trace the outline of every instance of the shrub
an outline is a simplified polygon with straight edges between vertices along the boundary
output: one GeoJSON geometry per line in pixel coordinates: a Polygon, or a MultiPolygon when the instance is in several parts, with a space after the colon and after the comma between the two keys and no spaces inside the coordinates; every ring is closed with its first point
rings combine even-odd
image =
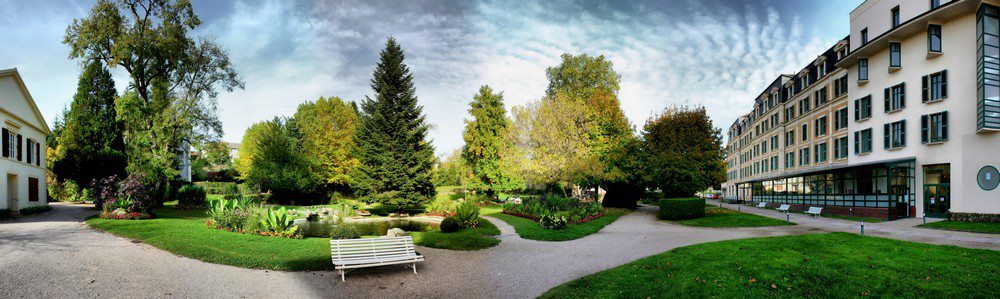
{"type": "Polygon", "coordinates": [[[218,195],[222,195],[227,194],[230,190],[230,186],[234,186],[238,185],[234,182],[227,182],[210,181],[206,182],[196,182],[193,184],[203,188],[207,194],[218,195]]]}
{"type": "Polygon", "coordinates": [[[108,201],[114,201],[117,196],[117,194],[119,187],[118,177],[113,175],[111,176],[94,180],[91,184],[92,190],[83,189],[80,196],[87,197],[87,201],[93,200],[96,208],[103,209],[103,204],[108,201]]]}
{"type": "Polygon", "coordinates": [[[478,226],[479,215],[480,213],[480,209],[481,208],[470,202],[466,201],[459,204],[456,208],[454,218],[458,223],[460,227],[465,228],[474,228],[478,226]]]}
{"type": "Polygon", "coordinates": [[[8,209],[0,209],[0,220],[4,220],[13,219],[13,215],[11,211],[8,209]]]}
{"type": "Polygon", "coordinates": [[[355,239],[360,237],[360,234],[357,229],[352,225],[341,224],[334,226],[330,229],[329,235],[331,239],[355,239]]]}
{"type": "Polygon", "coordinates": [[[132,201],[127,211],[148,214],[152,214],[152,209],[154,204],[154,200],[150,193],[150,189],[147,183],[147,178],[144,172],[133,172],[128,175],[125,180],[120,182],[118,188],[117,197],[127,199],[132,201]]]}
{"type": "Polygon", "coordinates": [[[565,228],[567,224],[566,218],[556,214],[550,213],[542,216],[539,221],[540,226],[545,229],[556,230],[560,230],[565,228]]]}
{"type": "Polygon", "coordinates": [[[443,216],[449,216],[454,213],[457,207],[458,203],[454,200],[449,199],[445,198],[439,198],[431,202],[427,207],[427,212],[431,214],[443,216]]]}
{"type": "Polygon", "coordinates": [[[180,207],[194,208],[201,207],[205,206],[206,200],[207,195],[205,189],[199,186],[195,185],[183,185],[178,191],[178,203],[180,207]]]}
{"type": "Polygon", "coordinates": [[[455,218],[451,217],[447,217],[441,222],[440,226],[440,230],[444,233],[450,233],[458,231],[460,227],[458,222],[455,218]]]}
{"type": "Polygon", "coordinates": [[[660,210],[658,214],[658,219],[669,220],[678,220],[699,218],[704,216],[705,212],[705,200],[698,198],[681,198],[679,199],[664,199],[659,202],[660,210]]]}
{"type": "Polygon", "coordinates": [[[277,209],[269,208],[260,213],[261,218],[259,221],[259,229],[263,232],[267,232],[274,233],[285,236],[290,235],[295,235],[298,227],[293,225],[294,223],[294,217],[290,217],[284,207],[282,207],[277,209]]]}
{"type": "Polygon", "coordinates": [[[961,212],[950,212],[948,215],[950,220],[954,221],[965,222],[1000,222],[1000,214],[971,213],[961,212]]]}

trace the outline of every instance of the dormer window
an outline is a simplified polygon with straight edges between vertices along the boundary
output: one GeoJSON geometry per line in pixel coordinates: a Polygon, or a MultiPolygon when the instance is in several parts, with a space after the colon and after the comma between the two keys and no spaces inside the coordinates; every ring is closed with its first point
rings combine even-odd
{"type": "Polygon", "coordinates": [[[890,52],[889,61],[889,68],[901,68],[901,44],[898,42],[889,42],[889,54],[890,52]]]}
{"type": "Polygon", "coordinates": [[[863,28],[860,33],[862,46],[863,45],[868,43],[868,28],[863,28]]]}
{"type": "Polygon", "coordinates": [[[821,78],[826,75],[826,65],[825,61],[823,61],[816,65],[817,67],[817,78],[821,78]]]}
{"type": "Polygon", "coordinates": [[[891,20],[892,28],[897,28],[900,24],[900,13],[899,6],[897,6],[892,9],[891,10],[891,20]]]}

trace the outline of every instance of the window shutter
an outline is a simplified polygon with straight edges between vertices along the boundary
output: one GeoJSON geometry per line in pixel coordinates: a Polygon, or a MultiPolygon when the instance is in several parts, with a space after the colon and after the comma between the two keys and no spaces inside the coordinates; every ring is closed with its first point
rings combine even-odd
{"type": "Polygon", "coordinates": [[[23,146],[22,141],[23,143],[22,135],[18,134],[17,137],[17,142],[16,151],[17,151],[16,155],[16,159],[19,161],[23,161],[23,146]]]}
{"type": "Polygon", "coordinates": [[[922,115],[921,118],[921,142],[924,144],[928,143],[929,139],[929,116],[927,115],[922,115]]]}
{"type": "Polygon", "coordinates": [[[943,70],[941,73],[941,97],[943,98],[947,98],[947,70],[943,70]]]}
{"type": "Polygon", "coordinates": [[[905,82],[899,85],[900,87],[900,109],[905,108],[905,90],[906,92],[905,86],[905,82]]]}
{"type": "Polygon", "coordinates": [[[900,122],[901,129],[900,140],[901,138],[900,143],[901,147],[905,147],[906,145],[906,121],[905,119],[900,122]]]}
{"type": "Polygon", "coordinates": [[[922,77],[922,102],[925,103],[929,100],[929,93],[928,89],[929,85],[929,76],[926,75],[922,77]]]}
{"type": "Polygon", "coordinates": [[[884,124],[884,149],[886,149],[890,148],[890,131],[891,127],[890,124],[884,124]]]}
{"type": "Polygon", "coordinates": [[[35,162],[36,166],[40,166],[40,162],[41,160],[40,155],[41,153],[40,148],[40,144],[39,142],[35,142],[35,152],[36,150],[35,159],[36,159],[35,162]]]}
{"type": "Polygon", "coordinates": [[[858,154],[860,153],[860,131],[854,133],[854,145],[855,153],[858,154]]]}
{"type": "Polygon", "coordinates": [[[890,88],[885,88],[884,91],[884,112],[888,112],[890,109],[890,88]]]}
{"type": "Polygon", "coordinates": [[[861,103],[860,99],[856,99],[855,102],[854,113],[854,117],[855,121],[861,120],[860,119],[860,107],[861,103]]]}
{"type": "Polygon", "coordinates": [[[10,143],[8,129],[4,128],[2,130],[2,155],[5,159],[6,158],[10,156],[9,149],[9,141],[10,143]]]}
{"type": "Polygon", "coordinates": [[[942,113],[941,118],[941,137],[943,141],[947,141],[948,139],[948,112],[946,111],[942,113]]]}

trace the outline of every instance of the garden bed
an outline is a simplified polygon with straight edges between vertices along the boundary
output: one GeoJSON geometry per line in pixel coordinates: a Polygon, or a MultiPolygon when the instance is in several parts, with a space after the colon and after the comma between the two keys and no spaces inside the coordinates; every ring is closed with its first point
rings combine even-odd
{"type": "Polygon", "coordinates": [[[626,209],[610,208],[605,209],[603,216],[585,223],[579,224],[568,224],[564,229],[558,230],[553,230],[542,228],[537,221],[526,218],[505,214],[502,212],[502,208],[498,206],[490,206],[483,209],[483,214],[489,216],[497,218],[514,227],[517,234],[522,238],[527,239],[545,241],[564,241],[578,239],[597,232],[631,211],[626,209]]]}
{"type": "Polygon", "coordinates": [[[993,298],[1000,292],[993,273],[1000,271],[1000,252],[902,241],[844,233],[760,238],[715,242],[679,248],[577,279],[556,287],[543,294],[542,298],[769,298],[775,297],[808,298],[881,297],[912,298],[993,298]]]}
{"type": "Polygon", "coordinates": [[[671,221],[674,223],[688,226],[709,227],[757,227],[780,226],[786,226],[795,225],[795,223],[746,213],[710,205],[705,205],[705,214],[703,217],[692,219],[671,221]]]}
{"type": "Polygon", "coordinates": [[[945,220],[918,225],[918,227],[934,229],[969,232],[977,233],[1000,234],[1000,222],[968,222],[945,220]]]}

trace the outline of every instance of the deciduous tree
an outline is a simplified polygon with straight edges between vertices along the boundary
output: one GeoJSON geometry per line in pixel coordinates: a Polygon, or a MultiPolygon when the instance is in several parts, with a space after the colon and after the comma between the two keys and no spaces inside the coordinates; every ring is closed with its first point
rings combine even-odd
{"type": "Polygon", "coordinates": [[[725,171],[720,130],[714,127],[704,107],[691,109],[687,107],[669,107],[660,114],[652,117],[646,123],[643,130],[643,149],[646,168],[645,181],[651,186],[661,189],[666,196],[677,197],[691,196],[707,187],[718,186],[725,178],[725,171]]]}
{"type": "Polygon", "coordinates": [[[351,150],[354,145],[354,136],[358,121],[357,108],[353,102],[347,102],[336,97],[324,98],[320,97],[316,102],[307,102],[299,105],[294,117],[298,131],[301,135],[304,155],[313,161],[313,172],[324,180],[325,184],[331,185],[336,189],[346,188],[350,181],[350,175],[357,166],[358,160],[351,154],[351,150]]]}
{"type": "Polygon", "coordinates": [[[248,128],[238,150],[238,157],[234,165],[243,180],[250,184],[257,186],[264,192],[270,191],[276,201],[284,203],[294,202],[298,204],[317,204],[322,197],[318,189],[320,178],[314,175],[310,170],[310,165],[303,154],[302,148],[299,140],[292,136],[292,128],[286,120],[275,118],[274,120],[257,123],[248,128]]]}

